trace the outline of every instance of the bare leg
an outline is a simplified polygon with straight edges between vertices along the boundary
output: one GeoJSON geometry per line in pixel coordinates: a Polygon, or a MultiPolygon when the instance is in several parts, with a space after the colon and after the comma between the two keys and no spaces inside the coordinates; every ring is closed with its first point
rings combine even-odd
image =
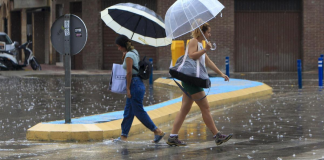
{"type": "Polygon", "coordinates": [[[183,93],[182,101],[182,105],[180,110],[177,115],[175,119],[171,133],[172,134],[178,134],[179,131],[184,121],[186,116],[189,112],[193,103],[193,99],[192,101],[187,95],[183,93]]]}
{"type": "Polygon", "coordinates": [[[159,128],[153,131],[155,135],[163,135],[165,133],[160,129],[159,128]]]}
{"type": "MultiPolygon", "coordinates": [[[[213,118],[210,113],[210,109],[207,97],[199,101],[195,101],[196,103],[199,107],[201,111],[203,119],[206,125],[210,130],[213,134],[214,135],[215,135],[219,132],[218,131],[214,122],[213,118]]],[[[205,96],[205,92],[203,91],[192,95],[192,98],[195,99],[201,98],[201,97],[205,96]]]]}

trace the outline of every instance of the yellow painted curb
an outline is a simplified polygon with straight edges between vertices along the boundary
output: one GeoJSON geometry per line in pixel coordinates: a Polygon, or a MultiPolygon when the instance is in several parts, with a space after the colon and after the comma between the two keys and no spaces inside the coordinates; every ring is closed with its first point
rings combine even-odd
{"type": "MultiPolygon", "coordinates": [[[[27,140],[50,141],[101,141],[105,139],[114,138],[120,136],[121,132],[121,125],[122,119],[104,123],[90,124],[48,124],[40,123],[27,130],[26,136],[27,140]]],[[[254,98],[268,95],[272,94],[272,88],[265,84],[255,87],[248,88],[236,91],[212,95],[208,95],[207,98],[210,103],[211,107],[223,104],[235,102],[240,101],[244,99],[254,98]]],[[[157,126],[163,123],[169,122],[174,120],[176,115],[181,107],[181,102],[173,104],[153,110],[147,112],[151,118],[157,126]]],[[[129,135],[140,133],[148,129],[142,125],[139,120],[135,116],[129,135]]],[[[158,86],[171,88],[178,87],[172,79],[166,79],[160,78],[154,81],[154,85],[158,86]]],[[[194,103],[190,113],[199,111],[199,107],[194,103]]]]}

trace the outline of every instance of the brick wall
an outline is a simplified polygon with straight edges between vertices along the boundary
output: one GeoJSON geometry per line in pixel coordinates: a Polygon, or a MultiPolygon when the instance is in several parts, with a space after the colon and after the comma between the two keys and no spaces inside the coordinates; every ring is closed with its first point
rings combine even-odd
{"type": "Polygon", "coordinates": [[[225,7],[222,12],[222,17],[219,15],[214,19],[210,21],[210,25],[212,26],[212,34],[211,41],[216,43],[217,47],[216,51],[212,51],[208,53],[208,55],[211,59],[218,67],[221,71],[225,72],[225,57],[228,56],[230,57],[230,71],[234,71],[235,66],[234,65],[234,32],[235,34],[234,27],[234,0],[219,0],[225,7]]]}
{"type": "Polygon", "coordinates": [[[87,43],[84,49],[83,50],[83,65],[84,69],[102,69],[102,38],[102,29],[101,31],[102,22],[100,14],[101,4],[101,0],[83,0],[82,3],[82,18],[87,27],[88,33],[88,38],[87,43]]]}
{"type": "Polygon", "coordinates": [[[324,1],[322,0],[303,0],[303,39],[302,43],[303,47],[303,68],[305,71],[312,70],[316,70],[317,68],[317,61],[320,54],[324,54],[324,22],[323,18],[324,12],[324,1]]]}
{"type": "MultiPolygon", "coordinates": [[[[317,59],[320,54],[324,54],[324,21],[322,17],[324,13],[324,0],[303,0],[303,18],[302,27],[303,37],[302,41],[303,59],[303,66],[304,70],[312,70],[317,69],[317,59]]],[[[210,21],[212,28],[212,35],[211,40],[217,44],[217,51],[210,51],[208,54],[212,60],[223,72],[225,69],[225,57],[229,55],[231,62],[231,71],[234,71],[234,36],[235,32],[234,27],[234,0],[219,0],[225,7],[222,13],[223,17],[218,16],[214,19],[210,21]]],[[[86,24],[88,31],[88,40],[83,52],[83,61],[84,69],[103,69],[103,61],[102,22],[100,17],[101,5],[101,0],[96,0],[92,1],[82,0],[82,11],[83,13],[82,18],[86,24]]],[[[156,56],[157,60],[154,61],[158,69],[165,70],[169,67],[171,60],[171,54],[170,45],[165,47],[160,47],[156,49],[156,56]]],[[[177,0],[157,0],[157,12],[164,20],[167,9],[177,0]]],[[[55,4],[63,4],[64,14],[69,13],[69,3],[75,0],[57,0],[55,4]]],[[[189,33],[177,39],[186,40],[191,38],[189,33]]]]}
{"type": "MultiPolygon", "coordinates": [[[[217,47],[216,51],[208,51],[208,55],[215,64],[223,71],[225,71],[225,57],[230,55],[230,60],[232,60],[231,66],[231,70],[235,69],[234,68],[233,56],[234,54],[234,0],[219,0],[225,7],[222,12],[222,18],[219,14],[216,18],[209,21],[212,29],[211,34],[212,34],[211,41],[216,43],[217,47]]],[[[157,49],[158,65],[159,70],[165,70],[169,68],[171,60],[171,45],[164,47],[160,47],[157,49]]],[[[158,0],[158,8],[157,13],[164,18],[167,10],[176,0],[158,0]]],[[[179,40],[185,40],[185,44],[186,40],[191,38],[190,33],[189,33],[176,39],[179,40]]]]}

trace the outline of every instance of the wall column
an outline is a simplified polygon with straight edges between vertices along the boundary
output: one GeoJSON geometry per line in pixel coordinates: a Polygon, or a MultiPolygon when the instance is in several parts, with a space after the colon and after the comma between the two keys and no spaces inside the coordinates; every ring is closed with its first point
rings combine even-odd
{"type": "Polygon", "coordinates": [[[44,55],[45,47],[45,34],[44,36],[45,30],[45,24],[44,19],[45,15],[44,12],[33,12],[32,15],[33,36],[33,51],[34,55],[37,59],[40,64],[44,64],[45,62],[45,53],[44,55]]]}
{"type": "MultiPolygon", "coordinates": [[[[49,35],[51,34],[51,29],[52,25],[56,19],[56,1],[49,1],[50,4],[49,5],[51,9],[49,13],[48,20],[46,24],[44,25],[48,25],[49,35]]],[[[49,36],[49,43],[48,41],[49,45],[49,64],[54,65],[56,65],[56,51],[53,47],[51,42],[51,38],[50,37],[52,36],[49,36]]]]}
{"type": "MultiPolygon", "coordinates": [[[[22,9],[21,12],[21,43],[20,45],[25,43],[26,41],[27,43],[27,14],[26,9],[22,9]]],[[[25,57],[24,50],[20,50],[21,54],[21,61],[24,62],[25,57]]]]}

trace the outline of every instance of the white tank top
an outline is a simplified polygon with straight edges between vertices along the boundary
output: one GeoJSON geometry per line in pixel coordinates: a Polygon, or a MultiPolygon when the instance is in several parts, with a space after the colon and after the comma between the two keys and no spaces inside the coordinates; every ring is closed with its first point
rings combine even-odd
{"type": "MultiPolygon", "coordinates": [[[[205,54],[203,54],[199,59],[200,63],[204,65],[206,68],[205,63],[205,54]]],[[[199,42],[198,43],[198,51],[202,50],[203,48],[203,44],[199,42]]]]}
{"type": "MultiPolygon", "coordinates": [[[[196,61],[198,61],[200,62],[196,64],[198,65],[197,66],[196,77],[199,77],[200,73],[200,65],[198,64],[200,63],[203,64],[203,65],[206,69],[205,62],[205,54],[204,54],[196,61]]],[[[189,49],[188,45],[187,45],[184,58],[182,64],[178,67],[177,71],[180,71],[183,66],[187,56],[188,56],[188,47],[189,49]]],[[[198,42],[198,51],[202,50],[203,48],[203,47],[202,43],[198,42]]]]}

